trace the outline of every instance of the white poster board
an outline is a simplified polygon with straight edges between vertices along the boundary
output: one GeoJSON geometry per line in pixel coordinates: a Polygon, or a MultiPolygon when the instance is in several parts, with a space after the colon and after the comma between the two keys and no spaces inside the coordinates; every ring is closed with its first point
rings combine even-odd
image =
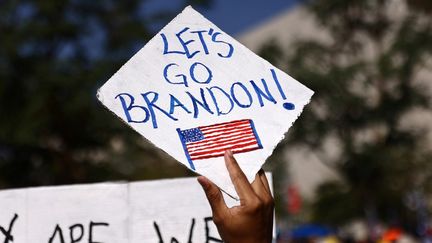
{"type": "Polygon", "coordinates": [[[28,216],[28,239],[32,239],[32,242],[62,243],[69,242],[127,242],[128,216],[127,208],[129,207],[128,200],[128,184],[110,184],[67,186],[28,189],[28,204],[27,208],[28,216]]]}
{"type": "Polygon", "coordinates": [[[224,151],[230,148],[235,154],[240,166],[250,182],[281,139],[309,101],[313,92],[239,43],[190,7],[188,7],[168,24],[102,86],[98,92],[98,98],[105,106],[143,136],[188,168],[207,177],[232,196],[237,196],[226,169],[223,158],[224,151]]]}
{"type": "MultiPolygon", "coordinates": [[[[70,186],[33,188],[17,190],[0,191],[0,230],[0,242],[13,243],[26,243],[31,242],[50,243],[135,243],[208,242],[221,242],[217,229],[211,219],[212,213],[205,195],[196,178],[186,178],[129,183],[110,183],[70,186]]],[[[237,201],[225,195],[225,199],[228,206],[239,205],[237,201]]],[[[270,185],[272,184],[271,175],[267,175],[270,185]]]]}

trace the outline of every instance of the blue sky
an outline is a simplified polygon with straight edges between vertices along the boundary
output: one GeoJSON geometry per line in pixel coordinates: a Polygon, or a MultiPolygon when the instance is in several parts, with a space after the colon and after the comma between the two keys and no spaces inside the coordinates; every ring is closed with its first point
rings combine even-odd
{"type": "MultiPolygon", "coordinates": [[[[288,9],[296,4],[300,0],[214,0],[210,8],[195,8],[211,21],[224,31],[232,35],[238,34],[288,9]]],[[[145,4],[145,8],[144,12],[151,13],[161,10],[174,10],[180,8],[182,1],[180,0],[148,0],[145,4]]],[[[163,26],[157,26],[155,30],[156,32],[163,26]]]]}

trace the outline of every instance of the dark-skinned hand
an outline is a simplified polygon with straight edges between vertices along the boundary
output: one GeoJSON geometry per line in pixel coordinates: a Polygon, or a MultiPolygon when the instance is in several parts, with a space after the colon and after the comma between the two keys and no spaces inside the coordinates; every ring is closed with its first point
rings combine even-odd
{"type": "Polygon", "coordinates": [[[250,184],[235,159],[231,151],[226,151],[224,157],[227,169],[240,199],[240,205],[230,208],[226,204],[219,188],[207,178],[202,176],[197,178],[204,190],[212,210],[213,216],[213,220],[216,225],[222,240],[227,243],[268,243],[272,242],[273,217],[274,202],[266,176],[262,169],[258,172],[252,184],[250,184]]]}

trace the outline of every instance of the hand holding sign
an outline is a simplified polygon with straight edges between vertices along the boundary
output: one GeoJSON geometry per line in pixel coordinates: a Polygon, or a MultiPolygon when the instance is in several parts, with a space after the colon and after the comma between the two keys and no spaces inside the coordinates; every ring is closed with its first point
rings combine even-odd
{"type": "Polygon", "coordinates": [[[131,59],[107,82],[99,90],[98,97],[103,104],[139,133],[190,169],[208,178],[230,195],[236,198],[236,193],[222,158],[225,150],[230,150],[235,153],[239,164],[249,182],[253,181],[255,175],[287,130],[300,114],[312,95],[312,91],[255,54],[222,31],[189,6],[183,11],[131,59]]]}
{"type": "Polygon", "coordinates": [[[246,242],[251,243],[255,242],[260,243],[272,241],[273,212],[274,206],[273,199],[267,179],[263,170],[258,172],[253,183],[249,185],[249,182],[237,163],[231,151],[227,151],[224,156],[225,162],[232,181],[240,198],[240,205],[230,208],[227,207],[221,192],[211,181],[204,177],[197,178],[204,190],[211,206],[213,214],[213,220],[217,227],[220,235],[224,242],[246,242]]]}

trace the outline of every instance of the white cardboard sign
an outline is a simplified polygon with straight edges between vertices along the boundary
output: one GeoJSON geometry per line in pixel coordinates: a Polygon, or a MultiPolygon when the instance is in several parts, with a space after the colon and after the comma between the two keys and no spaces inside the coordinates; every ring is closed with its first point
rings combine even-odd
{"type": "MultiPolygon", "coordinates": [[[[0,242],[13,243],[25,243],[29,242],[48,243],[133,243],[152,242],[156,243],[171,242],[221,242],[218,232],[211,218],[212,214],[204,192],[195,178],[185,178],[131,183],[109,183],[86,185],[34,188],[15,190],[0,191],[0,242]]],[[[226,203],[230,206],[238,205],[238,201],[225,196],[226,203]]],[[[271,175],[267,175],[270,185],[272,184],[271,175]]]]}
{"type": "Polygon", "coordinates": [[[101,184],[99,185],[86,185],[53,187],[37,188],[28,190],[27,212],[28,224],[27,238],[34,242],[60,243],[81,242],[103,243],[114,242],[127,242],[128,212],[128,188],[127,184],[101,184]]]}
{"type": "Polygon", "coordinates": [[[192,170],[207,177],[229,194],[237,197],[224,163],[223,154],[225,150],[230,149],[236,154],[236,158],[250,182],[288,129],[300,114],[312,95],[312,91],[252,52],[206,19],[189,6],[167,25],[98,90],[98,97],[103,104],[144,137],[192,170]]]}

